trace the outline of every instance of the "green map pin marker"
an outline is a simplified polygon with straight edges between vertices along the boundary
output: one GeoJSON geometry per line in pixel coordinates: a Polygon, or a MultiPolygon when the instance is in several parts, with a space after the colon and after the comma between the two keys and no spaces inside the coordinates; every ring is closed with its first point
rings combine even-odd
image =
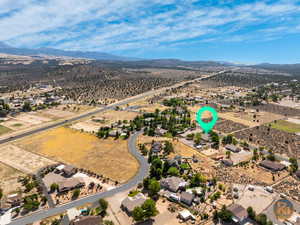
{"type": "Polygon", "coordinates": [[[218,119],[218,116],[216,110],[214,108],[207,106],[205,106],[198,110],[196,116],[196,120],[200,126],[204,131],[204,133],[206,133],[210,132],[216,123],[218,119]],[[206,122],[202,121],[202,114],[206,111],[207,111],[211,112],[212,116],[212,120],[210,122],[206,122]]]}

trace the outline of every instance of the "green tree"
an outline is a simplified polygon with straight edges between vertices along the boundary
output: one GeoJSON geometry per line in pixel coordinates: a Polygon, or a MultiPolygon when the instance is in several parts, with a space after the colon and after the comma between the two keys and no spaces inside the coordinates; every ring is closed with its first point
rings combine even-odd
{"type": "Polygon", "coordinates": [[[193,175],[190,182],[190,186],[193,187],[199,187],[200,185],[205,183],[206,182],[206,178],[201,174],[199,173],[197,173],[193,175]]]}
{"type": "Polygon", "coordinates": [[[160,188],[160,183],[155,179],[151,179],[149,184],[148,187],[149,192],[150,190],[150,195],[153,196],[157,194],[160,190],[161,186],[160,188]]]}
{"type": "Polygon", "coordinates": [[[29,102],[25,102],[22,107],[22,110],[26,112],[28,112],[32,110],[31,106],[29,102]]]}
{"type": "Polygon", "coordinates": [[[227,222],[231,222],[232,218],[232,213],[228,210],[227,209],[225,205],[223,205],[223,206],[219,213],[218,212],[218,216],[222,221],[227,222]]]}
{"type": "Polygon", "coordinates": [[[52,192],[54,192],[59,190],[59,185],[55,183],[53,183],[52,185],[51,183],[50,190],[52,192]]]}
{"type": "Polygon", "coordinates": [[[136,222],[140,222],[144,220],[144,210],[140,207],[135,207],[132,213],[133,218],[136,222]]]}
{"type": "Polygon", "coordinates": [[[177,168],[175,167],[170,167],[167,172],[168,175],[174,176],[178,176],[179,174],[179,172],[177,168]]]}
{"type": "Polygon", "coordinates": [[[101,210],[101,214],[105,215],[106,213],[106,211],[108,207],[108,202],[104,199],[99,199],[98,203],[99,201],[99,206],[101,210]]]}
{"type": "Polygon", "coordinates": [[[75,199],[77,199],[79,197],[80,193],[80,189],[75,189],[72,194],[72,198],[75,199]]]}
{"type": "Polygon", "coordinates": [[[196,145],[199,145],[201,142],[201,133],[196,133],[194,137],[194,141],[196,145]]]}
{"type": "Polygon", "coordinates": [[[290,168],[292,173],[296,172],[298,169],[298,163],[296,158],[290,158],[289,161],[291,163],[290,168]]]}
{"type": "Polygon", "coordinates": [[[114,222],[109,220],[104,220],[103,223],[105,225],[114,225],[114,222]]]}
{"type": "Polygon", "coordinates": [[[158,210],[157,210],[155,201],[151,199],[147,199],[143,204],[141,207],[144,211],[144,219],[148,219],[157,215],[158,214],[158,210]]]}
{"type": "Polygon", "coordinates": [[[248,215],[250,219],[254,220],[256,216],[256,214],[252,207],[248,207],[247,209],[248,215]]]}
{"type": "Polygon", "coordinates": [[[173,152],[174,152],[173,144],[171,142],[167,141],[165,141],[164,152],[165,154],[169,154],[173,152]]]}
{"type": "Polygon", "coordinates": [[[2,199],[3,195],[3,191],[0,187],[0,201],[2,199]]]}
{"type": "Polygon", "coordinates": [[[258,149],[257,151],[256,147],[253,151],[253,155],[252,159],[256,161],[259,159],[258,149]]]}
{"type": "Polygon", "coordinates": [[[226,156],[229,160],[231,156],[231,151],[226,151],[226,156]]]}

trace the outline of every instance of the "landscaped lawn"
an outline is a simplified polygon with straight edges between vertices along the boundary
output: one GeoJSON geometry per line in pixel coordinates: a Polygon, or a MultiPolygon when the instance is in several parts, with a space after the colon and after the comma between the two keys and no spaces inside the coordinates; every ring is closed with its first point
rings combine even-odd
{"type": "Polygon", "coordinates": [[[287,132],[292,133],[296,133],[300,132],[300,124],[298,124],[292,123],[284,120],[280,120],[275,123],[271,123],[271,127],[275,129],[276,129],[287,132]]]}
{"type": "Polygon", "coordinates": [[[4,126],[0,125],[0,135],[2,135],[11,131],[12,131],[12,130],[4,126]]]}

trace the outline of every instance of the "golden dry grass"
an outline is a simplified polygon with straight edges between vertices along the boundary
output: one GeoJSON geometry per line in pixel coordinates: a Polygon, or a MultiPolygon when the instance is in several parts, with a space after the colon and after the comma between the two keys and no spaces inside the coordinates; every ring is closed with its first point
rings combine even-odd
{"type": "Polygon", "coordinates": [[[134,176],[137,171],[139,166],[137,160],[128,152],[127,141],[121,140],[106,139],[106,140],[98,139],[96,136],[67,128],[61,127],[25,139],[18,143],[21,146],[25,149],[62,162],[68,163],[80,168],[84,168],[118,181],[124,182],[134,176]]]}

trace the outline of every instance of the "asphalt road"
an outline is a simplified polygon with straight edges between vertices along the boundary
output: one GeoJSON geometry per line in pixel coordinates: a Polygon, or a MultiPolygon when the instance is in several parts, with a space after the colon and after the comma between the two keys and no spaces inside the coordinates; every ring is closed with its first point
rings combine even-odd
{"type": "Polygon", "coordinates": [[[44,219],[44,218],[63,213],[65,211],[71,208],[76,207],[83,205],[87,203],[92,203],[97,201],[101,198],[109,197],[117,193],[125,191],[130,189],[134,187],[145,178],[148,174],[149,169],[149,165],[146,159],[141,155],[139,151],[136,147],[136,142],[138,135],[143,132],[138,132],[133,134],[132,134],[128,140],[128,146],[130,153],[140,162],[140,167],[138,172],[131,180],[124,184],[114,189],[101,193],[100,193],[76,200],[66,204],[45,210],[39,211],[27,216],[15,220],[10,223],[12,225],[23,225],[32,223],[36,221],[44,219]]]}

